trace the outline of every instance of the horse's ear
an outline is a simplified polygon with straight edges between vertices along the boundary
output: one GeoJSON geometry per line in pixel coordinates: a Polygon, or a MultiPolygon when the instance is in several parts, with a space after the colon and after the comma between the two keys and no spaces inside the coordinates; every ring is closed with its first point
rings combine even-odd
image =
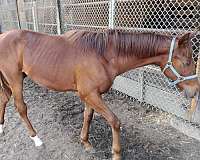
{"type": "Polygon", "coordinates": [[[192,33],[187,33],[185,34],[179,38],[178,43],[179,48],[180,47],[184,47],[188,46],[188,45],[190,42],[190,34],[192,33]]]}
{"type": "Polygon", "coordinates": [[[194,33],[190,32],[188,33],[187,33],[180,37],[178,41],[178,45],[181,47],[187,47],[189,44],[190,46],[191,40],[195,35],[197,33],[192,32],[194,33]]]}

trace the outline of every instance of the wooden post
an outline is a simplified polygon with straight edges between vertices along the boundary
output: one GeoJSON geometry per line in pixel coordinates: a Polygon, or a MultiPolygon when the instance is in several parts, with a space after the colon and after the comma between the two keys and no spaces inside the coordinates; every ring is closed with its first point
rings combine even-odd
{"type": "MultiPolygon", "coordinates": [[[[188,111],[188,120],[191,121],[194,113],[196,110],[199,98],[200,98],[199,95],[199,93],[198,93],[195,98],[193,98],[191,102],[191,106],[189,110],[188,111]]],[[[199,78],[200,68],[200,57],[198,57],[197,64],[196,73],[198,76],[199,78]]]]}

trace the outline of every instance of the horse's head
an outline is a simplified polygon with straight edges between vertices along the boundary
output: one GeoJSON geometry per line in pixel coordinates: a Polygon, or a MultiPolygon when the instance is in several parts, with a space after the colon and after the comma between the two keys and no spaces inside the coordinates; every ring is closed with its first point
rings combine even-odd
{"type": "Polygon", "coordinates": [[[184,91],[186,98],[191,98],[195,96],[199,91],[200,89],[200,85],[197,77],[196,72],[195,64],[192,57],[192,52],[191,39],[194,34],[188,33],[177,39],[174,38],[171,43],[170,52],[169,50],[167,61],[163,62],[162,66],[164,74],[170,79],[172,84],[177,86],[179,89],[184,91]]]}

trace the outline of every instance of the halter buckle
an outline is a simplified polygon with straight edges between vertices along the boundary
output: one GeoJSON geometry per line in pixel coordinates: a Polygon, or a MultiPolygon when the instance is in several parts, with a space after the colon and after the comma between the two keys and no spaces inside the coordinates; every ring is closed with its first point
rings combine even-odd
{"type": "Polygon", "coordinates": [[[179,76],[178,79],[178,80],[183,81],[184,81],[184,77],[183,76],[179,76]]]}
{"type": "Polygon", "coordinates": [[[168,61],[167,64],[167,66],[171,66],[172,64],[173,63],[168,61]]]}

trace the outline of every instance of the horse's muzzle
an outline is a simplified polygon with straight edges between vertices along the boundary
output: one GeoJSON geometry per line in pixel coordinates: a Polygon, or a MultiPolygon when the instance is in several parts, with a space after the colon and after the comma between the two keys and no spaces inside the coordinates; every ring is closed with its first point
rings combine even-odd
{"type": "Polygon", "coordinates": [[[184,96],[186,99],[190,99],[193,98],[198,95],[199,90],[197,89],[192,89],[188,88],[184,90],[184,96]]]}

